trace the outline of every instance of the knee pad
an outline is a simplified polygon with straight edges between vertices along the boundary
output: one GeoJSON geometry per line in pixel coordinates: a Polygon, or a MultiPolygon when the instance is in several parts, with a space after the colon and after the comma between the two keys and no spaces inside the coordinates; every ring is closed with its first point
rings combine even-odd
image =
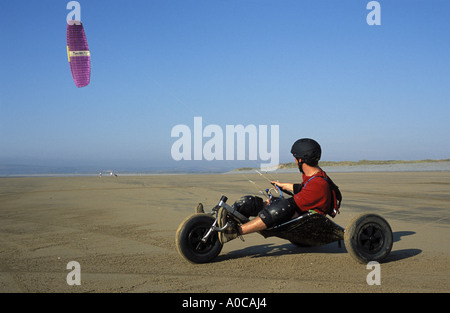
{"type": "Polygon", "coordinates": [[[278,198],[272,200],[270,204],[263,209],[258,215],[267,227],[269,228],[287,221],[294,215],[295,211],[294,206],[286,199],[282,198],[278,198]]]}
{"type": "Polygon", "coordinates": [[[246,217],[248,218],[251,216],[257,216],[259,212],[263,209],[264,203],[263,199],[259,197],[255,196],[243,196],[237,201],[233,204],[233,206],[238,212],[242,214],[246,217]]]}

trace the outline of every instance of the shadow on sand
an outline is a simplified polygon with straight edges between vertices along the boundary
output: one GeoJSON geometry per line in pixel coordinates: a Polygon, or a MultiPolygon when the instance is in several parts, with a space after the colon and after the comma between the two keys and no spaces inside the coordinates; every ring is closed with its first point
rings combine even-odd
{"type": "Polygon", "coordinates": [[[398,231],[393,233],[394,245],[393,249],[389,255],[383,262],[383,263],[387,263],[401,260],[409,258],[417,255],[421,253],[422,251],[423,250],[411,248],[409,249],[395,250],[395,242],[401,241],[402,237],[410,236],[416,234],[414,231],[398,231]]]}
{"type": "MultiPolygon", "coordinates": [[[[299,247],[289,242],[281,245],[271,243],[247,247],[239,250],[232,251],[226,254],[218,256],[215,261],[218,262],[246,257],[257,258],[262,257],[286,255],[294,255],[312,253],[347,253],[343,240],[340,248],[337,242],[335,242],[326,245],[314,247],[299,247]]],[[[412,231],[399,231],[397,232],[393,232],[393,236],[394,244],[393,249],[387,258],[382,263],[387,263],[397,261],[409,258],[420,254],[423,250],[413,248],[409,249],[395,250],[395,242],[401,241],[402,237],[414,235],[416,233],[412,231]]]]}

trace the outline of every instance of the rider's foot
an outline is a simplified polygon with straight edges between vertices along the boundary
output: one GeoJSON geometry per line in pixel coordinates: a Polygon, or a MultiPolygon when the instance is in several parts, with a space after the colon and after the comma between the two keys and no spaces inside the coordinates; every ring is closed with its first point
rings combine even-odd
{"type": "Polygon", "coordinates": [[[238,237],[238,232],[237,225],[229,218],[227,218],[227,212],[228,212],[225,208],[221,207],[218,212],[217,214],[218,218],[218,226],[219,228],[223,228],[228,222],[228,226],[222,231],[218,232],[219,241],[223,244],[234,239],[238,237]]]}
{"type": "Polygon", "coordinates": [[[202,202],[201,204],[200,202],[196,208],[195,212],[198,213],[205,213],[204,210],[202,202]]]}

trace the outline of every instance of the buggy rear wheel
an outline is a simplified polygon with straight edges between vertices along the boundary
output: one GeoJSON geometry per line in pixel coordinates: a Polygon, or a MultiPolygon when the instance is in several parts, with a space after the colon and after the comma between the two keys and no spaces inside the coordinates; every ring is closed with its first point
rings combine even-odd
{"type": "Polygon", "coordinates": [[[213,232],[204,244],[201,240],[211,227],[215,221],[214,217],[208,214],[199,213],[201,214],[195,214],[190,216],[183,221],[178,228],[175,240],[177,249],[180,255],[192,263],[206,263],[212,261],[220,253],[223,246],[218,239],[217,232],[213,232]]]}
{"type": "Polygon", "coordinates": [[[345,245],[349,254],[359,262],[364,264],[373,261],[381,261],[387,257],[392,249],[393,241],[393,236],[391,228],[388,222],[380,216],[375,214],[361,214],[353,219],[345,230],[344,239],[345,245]]]}

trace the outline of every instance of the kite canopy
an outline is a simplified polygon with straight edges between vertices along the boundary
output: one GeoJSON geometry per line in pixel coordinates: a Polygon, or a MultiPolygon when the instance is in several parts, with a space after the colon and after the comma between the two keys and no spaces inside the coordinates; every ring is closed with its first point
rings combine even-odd
{"type": "Polygon", "coordinates": [[[84,29],[81,21],[71,20],[67,24],[67,47],[68,59],[70,66],[73,79],[77,87],[83,87],[88,85],[90,81],[91,64],[90,63],[90,54],[84,29]]]}

